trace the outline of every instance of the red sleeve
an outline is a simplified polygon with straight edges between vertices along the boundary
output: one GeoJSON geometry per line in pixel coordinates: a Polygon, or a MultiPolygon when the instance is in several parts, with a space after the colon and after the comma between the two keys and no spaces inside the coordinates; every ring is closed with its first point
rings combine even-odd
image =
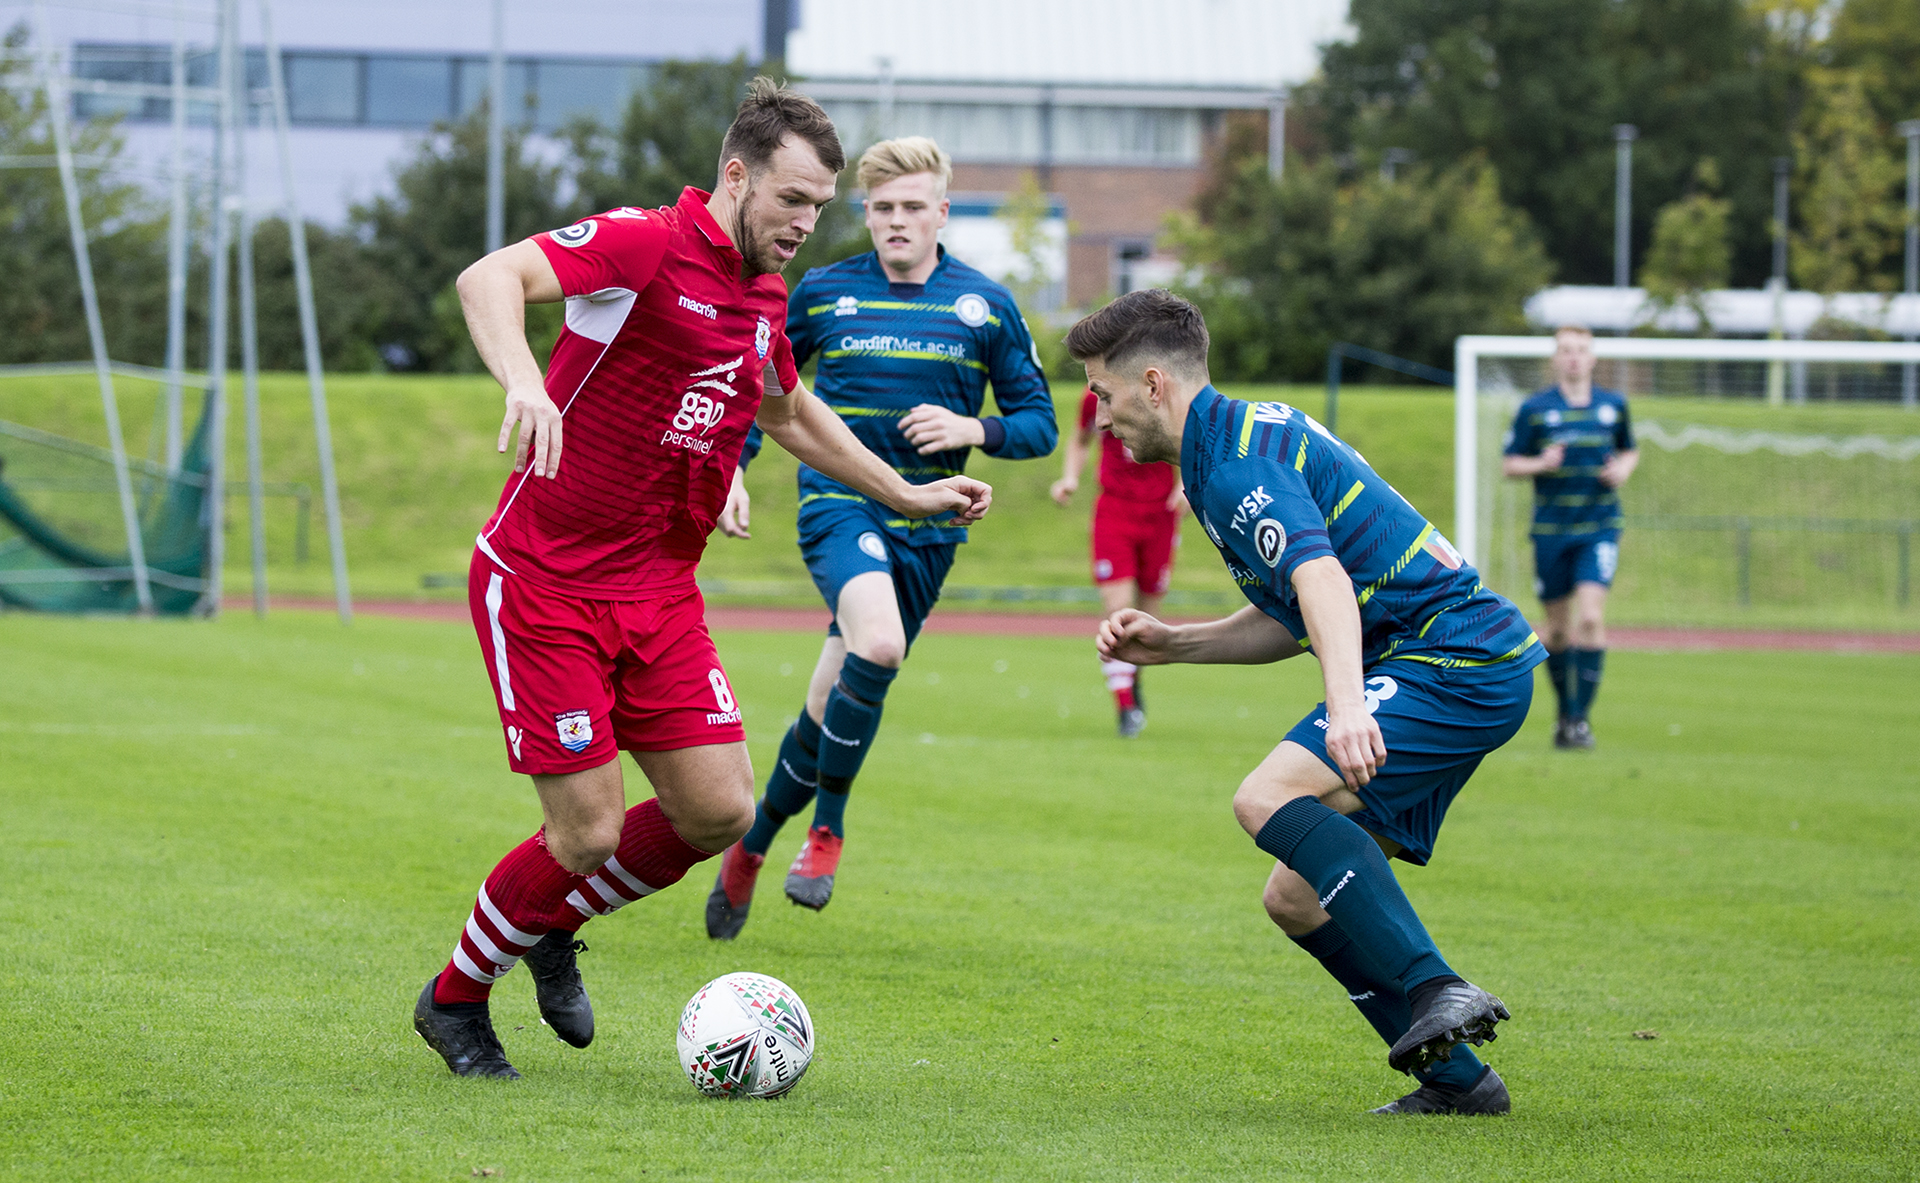
{"type": "Polygon", "coordinates": [[[637,292],[644,289],[658,271],[671,238],[671,228],[660,212],[624,207],[584,219],[574,225],[535,235],[532,240],[540,246],[554,269],[565,297],[582,296],[616,287],[637,292]]]}
{"type": "Polygon", "coordinates": [[[1079,428],[1084,431],[1091,427],[1095,420],[1097,412],[1097,397],[1089,388],[1084,394],[1079,413],[1079,428]]]}
{"type": "Polygon", "coordinates": [[[782,329],[776,328],[771,349],[771,360],[780,384],[780,390],[772,393],[782,394],[795,388],[799,382],[799,376],[790,341],[782,329]]]}

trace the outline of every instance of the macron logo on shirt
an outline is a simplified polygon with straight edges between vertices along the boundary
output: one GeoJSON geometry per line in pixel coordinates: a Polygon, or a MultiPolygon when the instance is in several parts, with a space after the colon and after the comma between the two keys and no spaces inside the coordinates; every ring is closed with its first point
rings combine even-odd
{"type": "Polygon", "coordinates": [[[717,309],[714,305],[698,302],[683,294],[678,296],[679,306],[711,320],[717,320],[717,309]]]}

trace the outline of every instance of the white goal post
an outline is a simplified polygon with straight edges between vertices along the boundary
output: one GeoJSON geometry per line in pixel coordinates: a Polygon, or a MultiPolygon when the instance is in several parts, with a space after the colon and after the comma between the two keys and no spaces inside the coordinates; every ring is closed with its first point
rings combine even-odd
{"type": "MultiPolygon", "coordinates": [[[[1452,542],[1471,564],[1482,565],[1480,487],[1480,362],[1482,358],[1546,359],[1556,347],[1553,336],[1468,335],[1457,338],[1455,354],[1455,518],[1452,542]]],[[[1625,338],[1601,336],[1594,339],[1594,352],[1601,360],[1893,364],[1920,364],[1920,342],[1888,342],[1724,339],[1625,338]]]]}

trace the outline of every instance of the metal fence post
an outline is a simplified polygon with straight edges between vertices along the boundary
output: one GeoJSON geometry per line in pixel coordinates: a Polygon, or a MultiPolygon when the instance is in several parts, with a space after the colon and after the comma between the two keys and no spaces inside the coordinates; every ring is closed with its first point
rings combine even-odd
{"type": "Polygon", "coordinates": [[[1746,607],[1751,606],[1751,538],[1752,532],[1750,520],[1744,516],[1736,519],[1736,542],[1738,577],[1738,599],[1741,606],[1746,607]]]}

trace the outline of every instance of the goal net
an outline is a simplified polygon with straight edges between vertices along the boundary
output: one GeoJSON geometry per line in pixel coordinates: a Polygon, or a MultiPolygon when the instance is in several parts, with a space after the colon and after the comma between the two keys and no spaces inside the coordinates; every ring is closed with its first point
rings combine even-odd
{"type": "MultiPolygon", "coordinates": [[[[1641,464],[1620,492],[1624,522],[1608,617],[1623,624],[1883,631],[1920,628],[1913,587],[1914,534],[1920,527],[1920,412],[1913,409],[1908,367],[1920,361],[1920,345],[1903,343],[1597,338],[1594,384],[1626,393],[1641,464]]],[[[1538,618],[1531,542],[1532,480],[1502,478],[1503,441],[1525,397],[1551,386],[1552,337],[1466,337],[1456,344],[1455,541],[1492,586],[1538,618]]]]}

